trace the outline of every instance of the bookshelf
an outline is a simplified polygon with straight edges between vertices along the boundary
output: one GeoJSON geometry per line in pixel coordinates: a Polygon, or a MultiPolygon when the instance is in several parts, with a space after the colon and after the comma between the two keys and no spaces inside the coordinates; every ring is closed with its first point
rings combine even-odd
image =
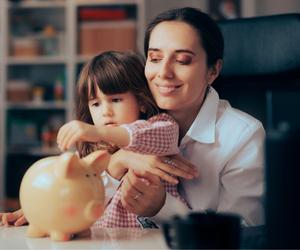
{"type": "MultiPolygon", "coordinates": [[[[41,158],[59,153],[56,144],[56,134],[59,127],[74,116],[74,89],[78,73],[84,63],[95,54],[108,49],[124,50],[129,49],[141,51],[145,22],[144,0],[21,0],[17,1],[1,0],[0,5],[0,142],[0,202],[7,198],[17,198],[21,179],[25,171],[32,163],[41,158]],[[123,37],[129,34],[127,42],[120,43],[120,33],[123,37]],[[99,40],[94,43],[91,34],[99,39],[104,36],[102,46],[99,40]],[[119,42],[114,44],[110,43],[111,39],[119,42]],[[110,49],[107,44],[114,45],[110,49]]],[[[14,208],[6,208],[0,203],[1,210],[14,208]]]]}

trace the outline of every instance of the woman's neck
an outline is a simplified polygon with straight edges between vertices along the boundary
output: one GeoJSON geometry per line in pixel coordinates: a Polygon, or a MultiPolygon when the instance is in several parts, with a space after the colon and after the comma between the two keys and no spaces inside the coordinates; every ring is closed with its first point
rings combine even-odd
{"type": "Polygon", "coordinates": [[[169,113],[177,122],[179,126],[179,141],[181,141],[181,140],[187,132],[191,126],[197,115],[202,105],[202,102],[200,106],[193,109],[183,110],[176,110],[168,111],[168,115],[169,113]]]}
{"type": "Polygon", "coordinates": [[[179,143],[180,143],[182,139],[186,134],[189,129],[197,116],[207,96],[209,90],[209,86],[205,92],[203,97],[198,99],[201,99],[201,101],[197,106],[197,104],[193,106],[184,108],[185,109],[172,110],[168,110],[167,113],[171,115],[177,122],[179,126],[179,143]]]}

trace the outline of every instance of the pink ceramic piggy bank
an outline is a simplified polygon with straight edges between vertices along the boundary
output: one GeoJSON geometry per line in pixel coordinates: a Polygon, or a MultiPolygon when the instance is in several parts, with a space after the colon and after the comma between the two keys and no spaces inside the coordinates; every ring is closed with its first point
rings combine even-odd
{"type": "Polygon", "coordinates": [[[109,160],[109,154],[105,151],[95,151],[81,160],[75,153],[68,152],[58,156],[44,158],[36,162],[28,169],[23,178],[20,189],[20,202],[25,216],[29,223],[29,227],[27,232],[27,236],[32,237],[42,237],[50,235],[51,239],[60,241],[69,240],[74,233],[82,232],[90,227],[103,213],[105,196],[103,183],[101,177],[101,172],[107,167],[109,160]]]}

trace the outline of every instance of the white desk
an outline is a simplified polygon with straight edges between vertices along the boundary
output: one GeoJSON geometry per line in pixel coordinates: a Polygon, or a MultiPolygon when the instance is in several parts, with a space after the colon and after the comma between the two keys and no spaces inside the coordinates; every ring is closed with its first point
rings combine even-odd
{"type": "Polygon", "coordinates": [[[27,226],[17,227],[6,227],[0,226],[0,249],[36,249],[40,250],[47,249],[95,249],[99,250],[102,249],[168,249],[160,230],[156,229],[123,229],[119,228],[113,229],[94,229],[90,238],[75,239],[70,241],[60,242],[51,241],[50,238],[27,238],[25,235],[27,226]]]}

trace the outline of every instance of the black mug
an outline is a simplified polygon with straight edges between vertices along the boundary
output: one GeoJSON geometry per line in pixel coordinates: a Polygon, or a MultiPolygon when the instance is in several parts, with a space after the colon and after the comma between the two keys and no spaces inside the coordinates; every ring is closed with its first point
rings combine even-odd
{"type": "Polygon", "coordinates": [[[240,217],[234,214],[209,212],[207,213],[191,213],[185,217],[176,216],[163,224],[163,231],[165,239],[169,247],[173,249],[221,249],[219,248],[227,249],[238,249],[240,246],[240,217]]]}

